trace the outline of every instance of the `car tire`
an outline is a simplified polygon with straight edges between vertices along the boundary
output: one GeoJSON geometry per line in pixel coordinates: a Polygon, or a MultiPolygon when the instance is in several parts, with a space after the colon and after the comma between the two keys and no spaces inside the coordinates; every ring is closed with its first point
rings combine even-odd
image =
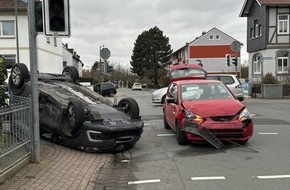
{"type": "Polygon", "coordinates": [[[14,87],[19,88],[21,88],[23,85],[25,81],[25,80],[29,78],[29,73],[28,69],[26,65],[22,63],[18,63],[16,64],[12,67],[11,72],[10,79],[11,77],[11,83],[14,87]]]}
{"type": "Polygon", "coordinates": [[[109,97],[114,97],[115,95],[115,93],[114,92],[110,92],[109,95],[109,97]]]}
{"type": "Polygon", "coordinates": [[[118,108],[122,111],[127,115],[133,119],[135,118],[139,118],[140,111],[138,103],[132,98],[124,98],[120,100],[118,104],[118,108]]]}
{"type": "Polygon", "coordinates": [[[185,132],[181,130],[181,126],[179,122],[177,122],[176,125],[176,135],[177,141],[179,145],[184,145],[188,143],[188,140],[186,139],[185,132]]]}
{"type": "Polygon", "coordinates": [[[170,129],[170,127],[166,119],[164,111],[163,112],[163,116],[164,128],[166,129],[170,129]]]}
{"type": "Polygon", "coordinates": [[[63,69],[62,74],[67,75],[68,75],[74,80],[72,81],[77,81],[75,80],[79,79],[79,74],[77,68],[73,66],[67,66],[63,69]]]}
{"type": "Polygon", "coordinates": [[[82,102],[76,99],[74,99],[69,102],[62,125],[61,126],[62,131],[64,135],[70,137],[74,136],[78,132],[81,127],[82,124],[85,120],[85,110],[83,105],[82,102]]]}
{"type": "Polygon", "coordinates": [[[13,93],[15,95],[20,95],[23,91],[23,85],[26,80],[29,79],[29,73],[28,69],[26,65],[22,63],[17,63],[19,64],[15,64],[11,69],[11,74],[8,81],[10,89],[13,93]]]}

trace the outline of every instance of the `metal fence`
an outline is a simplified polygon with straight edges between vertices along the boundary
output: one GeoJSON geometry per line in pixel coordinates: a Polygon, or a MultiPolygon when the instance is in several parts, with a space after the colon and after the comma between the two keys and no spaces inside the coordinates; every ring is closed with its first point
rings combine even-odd
{"type": "Polygon", "coordinates": [[[22,97],[13,96],[10,101],[9,106],[4,106],[0,108],[0,174],[1,174],[8,169],[16,164],[23,159],[30,155],[31,155],[31,122],[30,99],[22,97]]]}

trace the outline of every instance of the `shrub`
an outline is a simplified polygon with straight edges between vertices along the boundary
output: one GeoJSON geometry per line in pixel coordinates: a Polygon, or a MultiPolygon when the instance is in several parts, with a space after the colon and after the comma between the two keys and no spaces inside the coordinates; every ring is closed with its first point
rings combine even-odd
{"type": "Polygon", "coordinates": [[[265,84],[277,84],[278,82],[278,81],[273,75],[273,74],[268,72],[263,78],[262,83],[265,84]]]}

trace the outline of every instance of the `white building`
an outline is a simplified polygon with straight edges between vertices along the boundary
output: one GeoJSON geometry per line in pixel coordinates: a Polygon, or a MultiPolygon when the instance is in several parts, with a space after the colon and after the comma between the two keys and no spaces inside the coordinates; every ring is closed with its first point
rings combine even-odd
{"type": "MultiPolygon", "coordinates": [[[[4,56],[8,64],[14,64],[18,62],[26,64],[30,71],[29,39],[27,6],[22,1],[18,1],[17,8],[17,17],[15,11],[15,5],[13,0],[1,0],[0,3],[0,54],[4,56]],[[17,40],[18,42],[18,52],[17,49],[17,40]]],[[[79,57],[76,52],[71,49],[68,49],[68,46],[62,44],[62,38],[56,38],[56,40],[52,37],[46,37],[42,34],[38,34],[36,39],[37,47],[37,57],[38,71],[48,73],[61,73],[65,66],[74,66],[78,69],[81,77],[82,68],[82,64],[79,57]]]]}

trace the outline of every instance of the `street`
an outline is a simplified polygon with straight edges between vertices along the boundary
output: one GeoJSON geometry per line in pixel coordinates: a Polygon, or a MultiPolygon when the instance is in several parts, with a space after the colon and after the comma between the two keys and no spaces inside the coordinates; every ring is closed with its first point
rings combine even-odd
{"type": "Polygon", "coordinates": [[[145,124],[144,131],[141,139],[133,149],[129,150],[131,157],[126,160],[120,160],[120,162],[128,164],[125,168],[129,168],[128,189],[181,189],[264,189],[288,189],[290,182],[290,164],[289,159],[290,155],[288,147],[290,131],[289,125],[290,121],[289,117],[289,111],[290,99],[283,100],[247,99],[243,102],[248,108],[254,119],[254,135],[246,145],[240,146],[230,143],[226,144],[223,148],[218,150],[209,145],[191,144],[181,146],[177,144],[176,138],[173,131],[164,129],[163,124],[163,114],[161,105],[151,103],[151,91],[133,91],[129,89],[118,89],[118,91],[126,94],[137,100],[141,110],[141,114],[145,124]]]}

